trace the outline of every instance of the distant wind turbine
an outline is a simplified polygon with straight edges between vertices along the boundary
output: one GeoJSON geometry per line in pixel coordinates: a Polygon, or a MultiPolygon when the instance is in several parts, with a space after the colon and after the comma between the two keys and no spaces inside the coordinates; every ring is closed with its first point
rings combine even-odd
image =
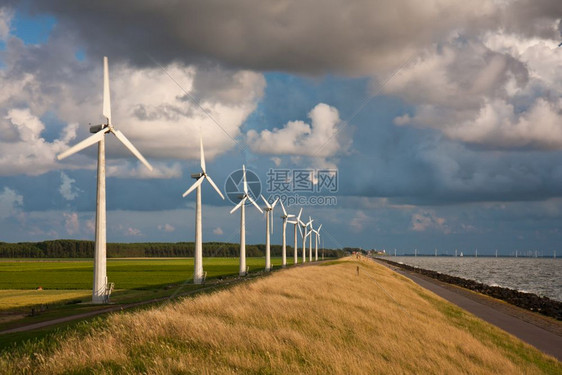
{"type": "MultiPolygon", "coordinates": [[[[296,215],[287,214],[287,212],[283,204],[283,200],[280,200],[281,208],[282,208],[283,214],[281,217],[283,220],[282,244],[282,267],[286,267],[286,229],[288,221],[288,218],[294,217],[296,215]]],[[[295,248],[296,246],[296,227],[295,229],[295,248]]]]}
{"type": "Polygon", "coordinates": [[[311,228],[308,230],[309,240],[309,261],[312,262],[312,230],[313,232],[312,222],[314,221],[309,215],[309,222],[306,224],[311,228]]]}
{"type": "Polygon", "coordinates": [[[318,229],[312,231],[316,234],[315,241],[315,261],[318,261],[318,241],[320,237],[320,233],[319,233],[322,227],[322,223],[318,228],[318,229]]]}
{"type": "Polygon", "coordinates": [[[294,264],[298,264],[298,254],[297,227],[300,231],[299,223],[301,214],[302,214],[302,208],[301,208],[298,215],[296,219],[292,221],[288,220],[287,222],[291,224],[294,224],[294,264]]]}
{"type": "Polygon", "coordinates": [[[102,113],[106,119],[106,123],[90,127],[90,133],[94,133],[93,135],[80,142],[57,156],[57,160],[61,160],[98,142],[97,196],[96,201],[95,249],[94,262],[94,274],[92,298],[92,303],[104,303],[108,302],[106,264],[106,199],[105,176],[105,136],[108,132],[114,134],[120,142],[150,170],[154,169],[129,140],[125,136],[122,132],[114,128],[111,117],[110,93],[108,67],[108,60],[106,56],[103,59],[104,74],[103,107],[102,113]]]}
{"type": "Polygon", "coordinates": [[[266,206],[264,209],[266,218],[266,252],[265,256],[266,258],[265,271],[267,272],[271,270],[271,260],[270,239],[270,233],[273,233],[273,224],[271,220],[273,216],[273,211],[275,206],[279,200],[278,197],[271,205],[261,194],[261,197],[264,202],[266,206]]]}
{"type": "Polygon", "coordinates": [[[247,199],[257,208],[260,213],[263,213],[263,211],[251,197],[248,193],[248,188],[246,178],[246,170],[243,164],[243,195],[239,196],[241,202],[233,208],[230,212],[231,214],[240,208],[241,212],[240,233],[240,259],[239,276],[246,276],[246,258],[245,235],[245,204],[247,199]]]}
{"type": "Polygon", "coordinates": [[[202,134],[200,137],[200,158],[201,172],[190,176],[197,181],[181,196],[185,197],[195,189],[196,189],[196,203],[195,226],[195,241],[194,264],[194,273],[193,278],[194,284],[200,284],[203,282],[202,243],[202,215],[201,211],[202,207],[201,200],[201,186],[205,178],[211,185],[223,200],[225,199],[223,195],[206,171],[206,167],[204,153],[202,134]]]}

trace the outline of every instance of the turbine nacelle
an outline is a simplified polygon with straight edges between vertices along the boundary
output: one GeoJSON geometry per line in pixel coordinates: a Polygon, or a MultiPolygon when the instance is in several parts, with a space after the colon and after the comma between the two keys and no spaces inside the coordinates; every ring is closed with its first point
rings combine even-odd
{"type": "Polygon", "coordinates": [[[90,126],[89,131],[91,133],[96,133],[103,129],[108,125],[106,124],[98,124],[100,125],[96,125],[90,126]]]}
{"type": "Polygon", "coordinates": [[[241,206],[245,204],[246,200],[249,200],[256,208],[260,213],[263,213],[262,209],[259,206],[252,198],[248,193],[248,188],[246,178],[246,172],[245,165],[243,165],[243,182],[244,194],[238,197],[242,201],[234,207],[230,212],[231,214],[241,207],[241,206]]]}
{"type": "Polygon", "coordinates": [[[202,136],[200,138],[200,155],[201,157],[200,162],[201,168],[201,172],[193,174],[191,174],[191,178],[198,180],[185,192],[181,195],[184,197],[191,193],[194,190],[200,186],[203,182],[206,179],[223,200],[225,199],[223,195],[209,175],[206,172],[206,166],[205,162],[203,145],[202,136]]]}

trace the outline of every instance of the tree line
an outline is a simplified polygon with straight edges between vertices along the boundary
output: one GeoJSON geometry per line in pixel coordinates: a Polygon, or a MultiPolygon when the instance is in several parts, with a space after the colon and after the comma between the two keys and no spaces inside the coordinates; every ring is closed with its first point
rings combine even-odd
{"type": "MultiPolygon", "coordinates": [[[[9,243],[0,242],[0,258],[92,258],[94,254],[94,242],[79,240],[51,240],[53,241],[9,243]]],[[[133,257],[194,257],[194,242],[179,242],[177,243],[107,243],[107,258],[133,257]]],[[[240,245],[236,243],[207,242],[203,244],[203,257],[239,257],[240,245]]],[[[246,245],[246,253],[248,257],[256,257],[265,256],[265,244],[257,244],[255,245],[246,245]]],[[[340,250],[325,249],[325,257],[341,257],[344,252],[340,250]]],[[[282,250],[281,245],[271,245],[271,256],[282,256],[282,250]]],[[[287,245],[287,258],[293,257],[293,247],[287,245]]],[[[319,248],[319,257],[322,252],[319,248]]],[[[299,256],[302,253],[299,248],[299,256]]]]}

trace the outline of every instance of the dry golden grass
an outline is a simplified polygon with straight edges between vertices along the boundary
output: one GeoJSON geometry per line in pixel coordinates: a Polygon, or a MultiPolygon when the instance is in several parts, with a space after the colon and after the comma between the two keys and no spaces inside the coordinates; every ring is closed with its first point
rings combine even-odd
{"type": "Polygon", "coordinates": [[[483,374],[498,373],[513,374],[560,373],[562,369],[560,363],[498,329],[485,323],[419,287],[407,279],[371,261],[346,260],[326,266],[312,266],[288,269],[259,280],[208,295],[145,311],[112,315],[101,325],[89,332],[66,335],[54,348],[40,345],[3,356],[0,360],[0,373],[63,373],[68,372],[169,374],[174,373],[201,373],[344,374],[399,374],[406,373],[429,374],[483,374]],[[360,276],[356,275],[356,266],[360,265],[360,276]]]}

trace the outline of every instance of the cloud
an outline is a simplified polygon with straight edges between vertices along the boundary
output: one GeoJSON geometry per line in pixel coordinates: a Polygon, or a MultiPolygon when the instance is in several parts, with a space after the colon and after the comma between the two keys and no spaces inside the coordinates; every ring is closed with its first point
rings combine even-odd
{"type": "Polygon", "coordinates": [[[155,178],[164,179],[182,177],[182,172],[180,164],[176,162],[169,163],[151,162],[153,169],[152,171],[148,170],[145,166],[139,163],[133,164],[128,162],[124,164],[120,162],[119,164],[106,165],[106,173],[107,177],[124,178],[150,179],[155,178]]]}
{"type": "Polygon", "coordinates": [[[141,236],[143,235],[141,231],[140,230],[136,228],[128,227],[124,232],[125,235],[128,236],[136,237],[141,236]]]}
{"type": "Polygon", "coordinates": [[[275,128],[271,131],[266,129],[259,133],[253,129],[247,132],[247,143],[252,151],[260,154],[306,156],[323,158],[336,155],[336,153],[345,151],[349,145],[345,140],[344,134],[339,134],[340,127],[345,126],[341,122],[338,110],[324,103],[319,103],[307,114],[311,121],[311,125],[299,120],[287,122],[282,129],[275,128]]]}
{"type": "Polygon", "coordinates": [[[20,212],[23,205],[23,196],[19,194],[14,190],[4,186],[4,190],[0,194],[0,219],[6,219],[16,215],[20,212]]]}
{"type": "Polygon", "coordinates": [[[59,32],[71,29],[91,56],[109,54],[141,66],[152,63],[146,51],[166,64],[172,61],[201,62],[210,60],[219,61],[225,65],[257,70],[284,71],[311,74],[334,72],[356,75],[371,73],[375,69],[396,66],[414,51],[434,41],[449,29],[468,27],[472,24],[497,23],[498,13],[506,11],[493,2],[478,0],[467,3],[459,0],[451,1],[432,0],[421,3],[415,0],[358,1],[344,4],[335,0],[302,2],[289,0],[278,4],[248,0],[229,3],[214,1],[179,2],[163,8],[157,0],[130,3],[126,2],[116,4],[103,2],[83,6],[71,0],[35,1],[35,9],[53,14],[59,21],[59,32]],[[106,25],[103,29],[97,30],[100,24],[106,25]]]}
{"type": "Polygon", "coordinates": [[[555,68],[562,57],[562,49],[556,47],[559,41],[535,38],[530,39],[517,35],[499,32],[481,35],[467,40],[459,36],[453,37],[445,44],[427,50],[425,54],[400,72],[385,88],[386,92],[400,96],[415,106],[413,114],[407,113],[395,118],[394,123],[399,126],[412,126],[439,130],[450,139],[494,149],[530,149],[549,150],[562,148],[562,131],[559,125],[562,121],[562,70],[555,68]]]}
{"type": "Polygon", "coordinates": [[[13,12],[12,10],[8,8],[0,7],[0,41],[5,40],[7,39],[10,33],[10,28],[11,20],[13,16],[13,12]]]}
{"type": "Polygon", "coordinates": [[[79,222],[78,214],[74,212],[75,213],[68,213],[64,212],[63,215],[65,219],[65,228],[67,232],[67,234],[72,235],[78,232],[80,227],[79,222]]]}
{"type": "MultiPolygon", "coordinates": [[[[115,127],[123,132],[147,159],[195,159],[199,157],[199,131],[204,137],[206,156],[209,161],[235,147],[243,123],[254,110],[263,93],[266,81],[261,73],[218,67],[211,68],[176,62],[162,66],[138,68],[110,58],[109,65],[111,84],[112,116],[115,127]]],[[[40,174],[60,168],[61,163],[65,168],[92,168],[96,155],[94,146],[71,156],[60,163],[55,161],[55,155],[78,141],[90,136],[88,123],[102,123],[102,59],[79,61],[74,57],[76,42],[68,33],[54,33],[45,44],[29,46],[11,35],[0,55],[4,65],[0,71],[0,143],[5,155],[0,161],[0,175],[27,173],[40,174]],[[57,121],[47,128],[43,119],[54,113],[57,121]],[[57,126],[61,137],[55,141],[48,140],[57,126]]],[[[117,159],[136,160],[112,135],[108,135],[106,151],[108,162],[117,159]]],[[[141,170],[131,171],[126,174],[143,178],[166,178],[178,175],[178,165],[162,165],[161,169],[150,174],[141,170]]]]}
{"type": "Polygon", "coordinates": [[[55,155],[66,147],[65,141],[71,139],[76,128],[75,124],[67,125],[62,131],[61,138],[50,142],[46,141],[41,135],[45,127],[38,117],[32,114],[29,108],[21,109],[14,108],[8,110],[6,115],[0,121],[0,146],[2,149],[2,156],[0,156],[0,175],[21,174],[39,175],[49,170],[56,168],[57,164],[55,160],[55,155]]]}
{"type": "Polygon", "coordinates": [[[217,235],[218,236],[222,236],[224,234],[222,229],[219,227],[217,227],[213,229],[213,234],[217,235]]]}
{"type": "Polygon", "coordinates": [[[365,225],[369,222],[370,218],[362,211],[357,211],[357,212],[350,222],[350,227],[353,232],[357,233],[362,232],[365,227],[365,225]]]}
{"type": "Polygon", "coordinates": [[[79,190],[71,185],[76,182],[76,180],[71,178],[63,172],[62,171],[60,175],[61,177],[61,184],[59,188],[59,191],[61,195],[62,195],[64,199],[70,201],[75,199],[78,195],[79,190]]]}
{"type": "Polygon", "coordinates": [[[445,218],[440,217],[436,216],[434,212],[428,211],[420,211],[422,212],[413,213],[411,217],[411,230],[419,232],[425,232],[423,231],[433,230],[445,233],[450,233],[450,230],[446,224],[445,218]]]}
{"type": "Polygon", "coordinates": [[[167,223],[163,225],[158,225],[158,230],[161,231],[168,233],[174,232],[176,228],[172,225],[167,223]]]}

